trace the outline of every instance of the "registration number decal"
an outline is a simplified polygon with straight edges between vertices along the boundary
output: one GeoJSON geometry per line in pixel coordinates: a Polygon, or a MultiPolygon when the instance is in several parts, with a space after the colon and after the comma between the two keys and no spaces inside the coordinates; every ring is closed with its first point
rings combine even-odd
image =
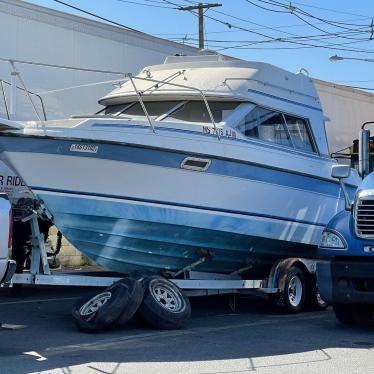
{"type": "Polygon", "coordinates": [[[213,135],[217,135],[221,137],[224,137],[234,139],[236,138],[236,132],[232,130],[223,129],[221,128],[217,128],[205,126],[203,126],[203,133],[213,135]]]}
{"type": "Polygon", "coordinates": [[[97,146],[85,144],[72,144],[70,147],[70,151],[75,152],[80,152],[93,153],[97,153],[99,147],[97,146]]]}

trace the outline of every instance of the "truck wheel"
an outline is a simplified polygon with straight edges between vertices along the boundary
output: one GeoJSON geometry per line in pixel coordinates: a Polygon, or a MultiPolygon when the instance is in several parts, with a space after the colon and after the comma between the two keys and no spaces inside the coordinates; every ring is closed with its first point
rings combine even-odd
{"type": "Polygon", "coordinates": [[[326,310],[329,305],[326,301],[323,300],[319,292],[318,286],[314,277],[311,277],[309,284],[307,295],[307,302],[309,309],[316,311],[322,311],[326,310]]]}
{"type": "Polygon", "coordinates": [[[129,291],[127,286],[118,282],[116,282],[101,293],[88,296],[80,300],[72,309],[72,315],[77,326],[81,331],[88,332],[92,332],[101,331],[112,327],[127,305],[129,301],[129,291]]]}
{"type": "Polygon", "coordinates": [[[363,325],[361,326],[369,325],[373,320],[373,305],[361,304],[359,305],[355,305],[352,312],[353,318],[354,323],[357,325],[363,325]]]}
{"type": "Polygon", "coordinates": [[[334,304],[333,307],[334,312],[336,317],[340,323],[345,324],[352,324],[354,323],[353,314],[353,305],[349,304],[334,304]]]}
{"type": "Polygon", "coordinates": [[[291,266],[287,272],[285,282],[284,289],[279,296],[278,301],[278,306],[283,312],[290,313],[297,313],[301,311],[304,307],[306,298],[306,286],[305,277],[302,271],[296,266],[291,266]]]}
{"type": "Polygon", "coordinates": [[[139,318],[154,328],[163,329],[179,329],[184,327],[190,316],[191,312],[191,307],[188,297],[173,283],[166,279],[159,276],[150,276],[143,279],[143,283],[145,290],[143,301],[137,313],[139,318]]]}

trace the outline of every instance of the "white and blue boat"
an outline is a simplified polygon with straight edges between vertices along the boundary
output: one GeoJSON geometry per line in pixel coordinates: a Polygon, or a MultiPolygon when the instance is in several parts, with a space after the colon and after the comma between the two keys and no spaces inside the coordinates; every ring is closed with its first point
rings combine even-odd
{"type": "MultiPolygon", "coordinates": [[[[209,56],[167,58],[164,64],[145,68],[135,77],[129,75],[122,85],[99,101],[105,108],[97,114],[56,121],[17,123],[3,121],[0,143],[3,158],[23,179],[52,215],[54,224],[76,248],[98,263],[114,271],[125,273],[141,269],[177,271],[205,256],[205,260],[196,270],[219,273],[229,273],[241,268],[250,268],[256,273],[268,270],[276,260],[288,257],[314,258],[323,228],[334,215],[345,206],[340,184],[331,178],[331,166],[337,162],[330,158],[324,124],[325,118],[312,79],[302,74],[294,74],[265,63],[248,62],[215,55],[209,56]]],[[[353,195],[359,180],[354,173],[347,182],[348,192],[353,195]]]]}

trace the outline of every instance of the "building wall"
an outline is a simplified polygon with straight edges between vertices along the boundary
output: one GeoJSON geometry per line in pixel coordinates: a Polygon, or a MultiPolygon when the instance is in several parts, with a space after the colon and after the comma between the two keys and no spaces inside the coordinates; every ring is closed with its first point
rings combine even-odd
{"type": "MultiPolygon", "coordinates": [[[[0,5],[0,42],[1,48],[0,57],[93,69],[136,73],[146,65],[162,63],[166,56],[178,54],[197,54],[197,49],[144,34],[75,16],[16,0],[1,0],[0,5]]],[[[42,94],[45,101],[48,118],[61,118],[73,114],[92,113],[98,109],[97,100],[112,89],[112,84],[104,84],[76,89],[67,89],[71,87],[122,78],[118,75],[75,71],[18,64],[17,67],[25,81],[28,89],[42,94]],[[66,91],[49,92],[62,89],[66,91]]],[[[30,106],[20,92],[18,102],[19,106],[18,119],[33,119],[30,106]]],[[[8,62],[0,62],[0,79],[10,81],[10,67],[8,62]]],[[[0,99],[0,113],[4,115],[4,106],[0,99]]]]}
{"type": "Polygon", "coordinates": [[[324,113],[330,120],[326,122],[326,131],[329,144],[330,152],[335,152],[351,145],[353,140],[358,138],[359,131],[362,124],[367,121],[374,121],[374,94],[364,91],[350,88],[324,81],[315,80],[316,87],[318,92],[324,113]]]}

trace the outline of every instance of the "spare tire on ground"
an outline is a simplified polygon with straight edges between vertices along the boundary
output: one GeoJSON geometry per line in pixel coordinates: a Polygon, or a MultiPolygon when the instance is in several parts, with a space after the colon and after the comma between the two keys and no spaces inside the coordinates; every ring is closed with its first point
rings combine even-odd
{"type": "Polygon", "coordinates": [[[134,308],[131,304],[133,300],[142,298],[144,292],[142,286],[138,284],[139,282],[133,279],[123,279],[115,283],[103,291],[83,298],[73,307],[72,312],[73,317],[78,328],[83,331],[90,332],[102,331],[113,327],[118,320],[122,325],[132,317],[129,312],[125,312],[128,308],[135,313],[134,308]]]}
{"type": "Polygon", "coordinates": [[[188,297],[172,282],[160,276],[150,276],[144,278],[142,282],[145,289],[143,300],[136,314],[138,318],[155,328],[162,329],[179,329],[185,326],[191,314],[191,306],[188,297]]]}
{"type": "Polygon", "coordinates": [[[132,278],[124,278],[118,282],[120,282],[128,287],[129,291],[129,299],[127,304],[122,311],[122,312],[118,319],[116,320],[115,325],[119,327],[123,327],[135,314],[139,308],[142,302],[144,295],[145,291],[142,282],[132,278]]]}

